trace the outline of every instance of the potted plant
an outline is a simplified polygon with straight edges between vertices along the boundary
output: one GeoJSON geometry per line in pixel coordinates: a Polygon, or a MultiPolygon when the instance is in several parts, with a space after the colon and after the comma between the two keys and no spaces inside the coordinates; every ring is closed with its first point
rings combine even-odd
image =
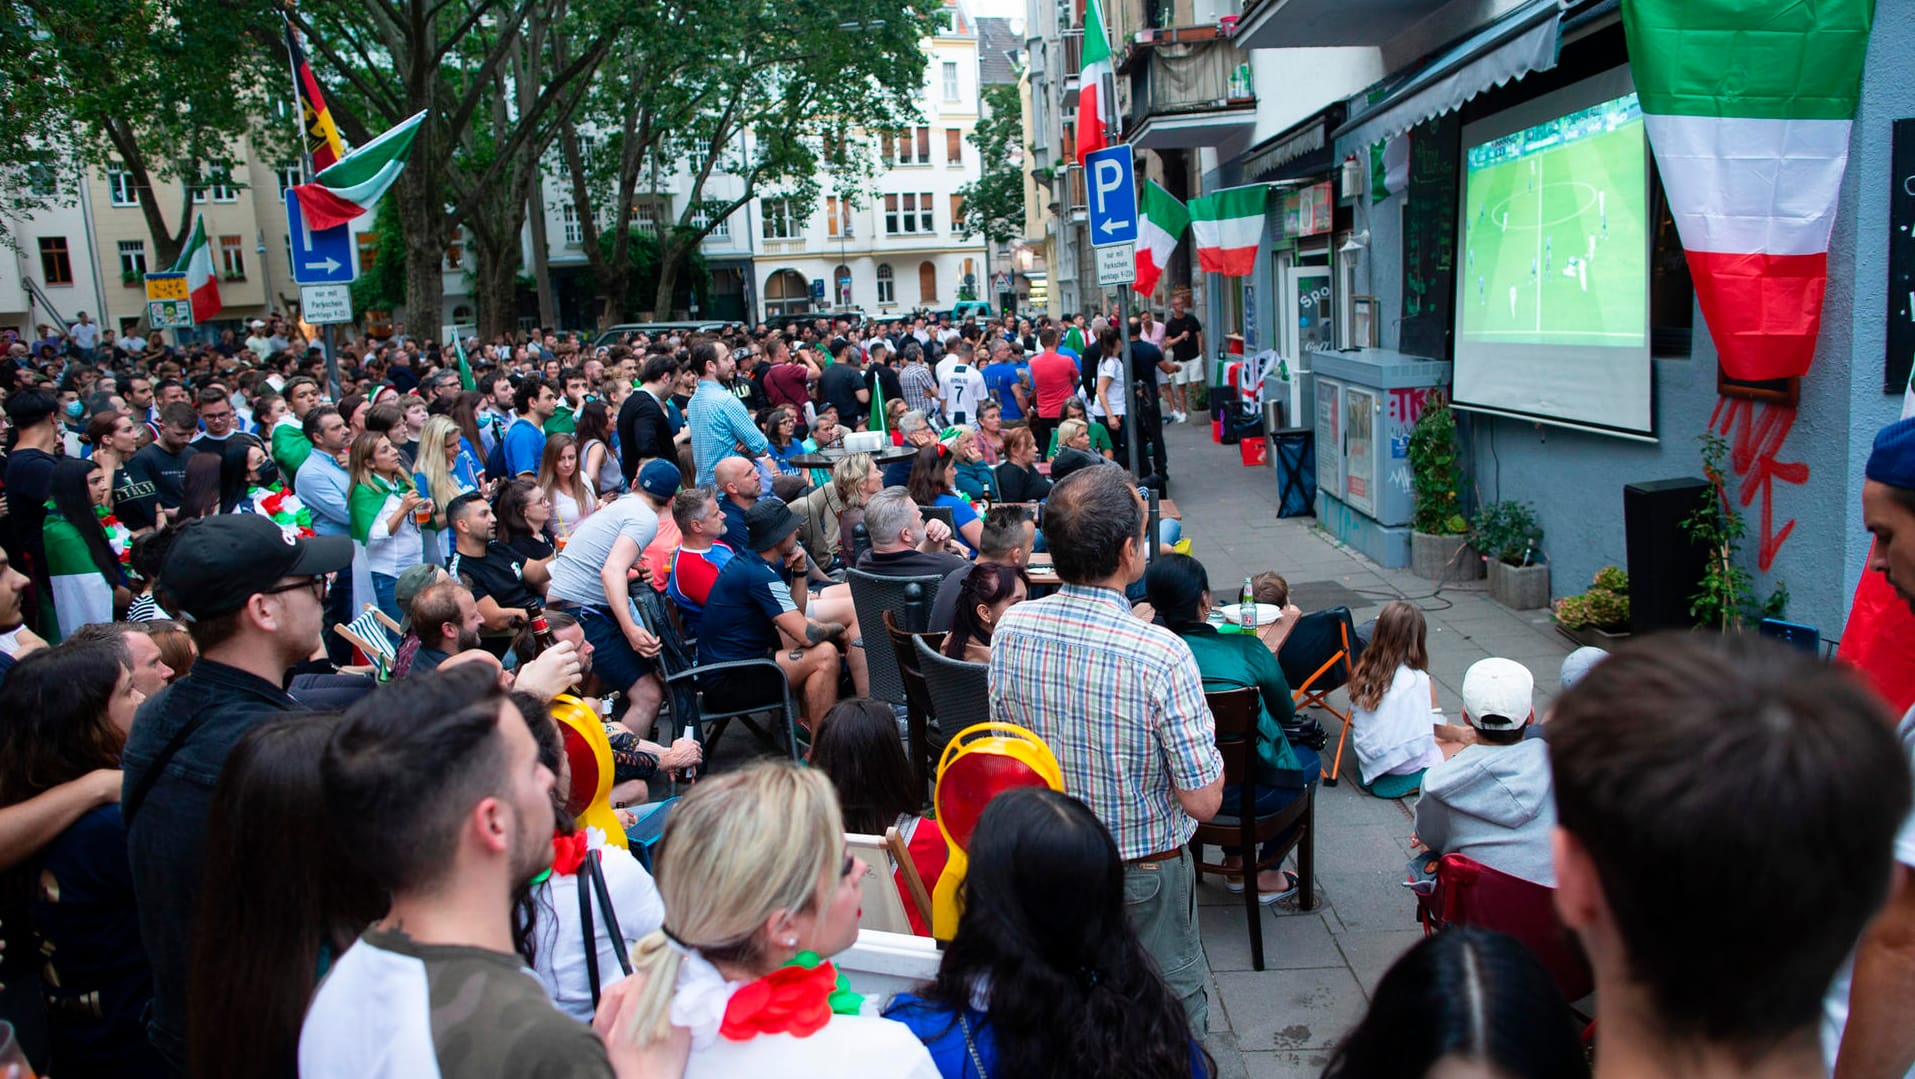
{"type": "Polygon", "coordinates": [[[1542,531],[1529,504],[1515,501],[1498,501],[1484,505],[1474,519],[1470,542],[1487,560],[1489,590],[1492,598],[1512,609],[1523,610],[1544,607],[1549,603],[1550,593],[1547,563],[1543,561],[1540,543],[1542,531]]]}
{"type": "Polygon", "coordinates": [[[1617,566],[1606,566],[1597,572],[1585,594],[1564,597],[1554,603],[1554,615],[1560,632],[1580,644],[1611,648],[1628,636],[1629,617],[1628,574],[1617,566]]]}
{"type": "Polygon", "coordinates": [[[1471,580],[1484,576],[1482,558],[1469,546],[1469,524],[1460,512],[1461,471],[1458,464],[1455,417],[1444,396],[1433,393],[1409,435],[1408,451],[1413,505],[1411,556],[1412,572],[1423,578],[1437,580],[1471,580]]]}

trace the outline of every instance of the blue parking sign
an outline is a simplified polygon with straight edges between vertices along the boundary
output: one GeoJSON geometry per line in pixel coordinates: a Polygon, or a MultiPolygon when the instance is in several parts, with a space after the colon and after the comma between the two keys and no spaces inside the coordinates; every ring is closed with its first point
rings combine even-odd
{"type": "Polygon", "coordinates": [[[1124,144],[1116,144],[1093,152],[1085,158],[1087,208],[1092,245],[1102,246],[1133,242],[1138,238],[1137,205],[1131,148],[1124,144]]]}

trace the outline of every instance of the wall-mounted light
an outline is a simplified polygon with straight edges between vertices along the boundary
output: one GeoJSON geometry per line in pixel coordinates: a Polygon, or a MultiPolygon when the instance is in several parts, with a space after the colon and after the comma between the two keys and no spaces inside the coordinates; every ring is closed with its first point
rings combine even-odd
{"type": "Polygon", "coordinates": [[[1360,252],[1366,248],[1370,239],[1370,233],[1367,229],[1357,233],[1351,234],[1339,248],[1339,253],[1345,255],[1352,255],[1360,252]]]}

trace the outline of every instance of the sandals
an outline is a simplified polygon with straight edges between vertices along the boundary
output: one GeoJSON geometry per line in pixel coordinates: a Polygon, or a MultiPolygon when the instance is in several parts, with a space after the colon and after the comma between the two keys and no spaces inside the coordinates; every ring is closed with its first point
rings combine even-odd
{"type": "MultiPolygon", "coordinates": [[[[1279,891],[1263,891],[1258,894],[1258,903],[1266,905],[1294,896],[1298,891],[1299,879],[1296,873],[1288,870],[1281,870],[1286,882],[1286,887],[1279,891]]],[[[1224,879],[1224,888],[1233,895],[1241,895],[1246,887],[1241,876],[1233,877],[1226,875],[1224,879]]]]}

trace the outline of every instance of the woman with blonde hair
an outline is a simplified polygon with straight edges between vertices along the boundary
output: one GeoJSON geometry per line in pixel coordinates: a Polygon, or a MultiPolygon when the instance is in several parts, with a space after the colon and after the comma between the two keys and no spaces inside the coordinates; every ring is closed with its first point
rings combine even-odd
{"type": "Polygon", "coordinates": [[[416,514],[423,508],[430,510],[431,500],[415,492],[398,451],[387,435],[367,432],[353,439],[347,460],[350,485],[348,499],[350,536],[364,547],[378,608],[396,622],[404,617],[394,597],[398,578],[406,569],[423,562],[423,542],[416,514]]]}
{"type": "Polygon", "coordinates": [[[414,477],[417,490],[432,501],[433,522],[424,529],[428,558],[435,564],[444,564],[450,548],[450,532],[445,523],[445,511],[450,502],[461,494],[480,490],[480,476],[469,455],[464,452],[458,422],[448,415],[434,415],[428,419],[421,433],[414,477]]]}
{"type": "Polygon", "coordinates": [[[578,439],[572,434],[556,433],[548,436],[542,457],[537,481],[552,505],[552,526],[561,549],[573,530],[597,508],[598,501],[591,483],[582,476],[578,439]]]}
{"type": "Polygon", "coordinates": [[[630,1021],[613,1035],[642,1047],[667,1039],[672,1026],[689,1029],[692,1042],[686,1077],[779,1075],[779,1079],[932,1079],[939,1074],[923,1044],[901,1023],[860,1013],[863,1000],[841,987],[830,957],[856,942],[865,864],[846,850],[842,815],[831,782],[820,772],[785,763],[767,763],[703,780],[679,801],[664,829],[656,875],[666,913],[663,927],[640,940],[631,953],[635,972],[645,975],[629,1004],[630,1021]]]}

